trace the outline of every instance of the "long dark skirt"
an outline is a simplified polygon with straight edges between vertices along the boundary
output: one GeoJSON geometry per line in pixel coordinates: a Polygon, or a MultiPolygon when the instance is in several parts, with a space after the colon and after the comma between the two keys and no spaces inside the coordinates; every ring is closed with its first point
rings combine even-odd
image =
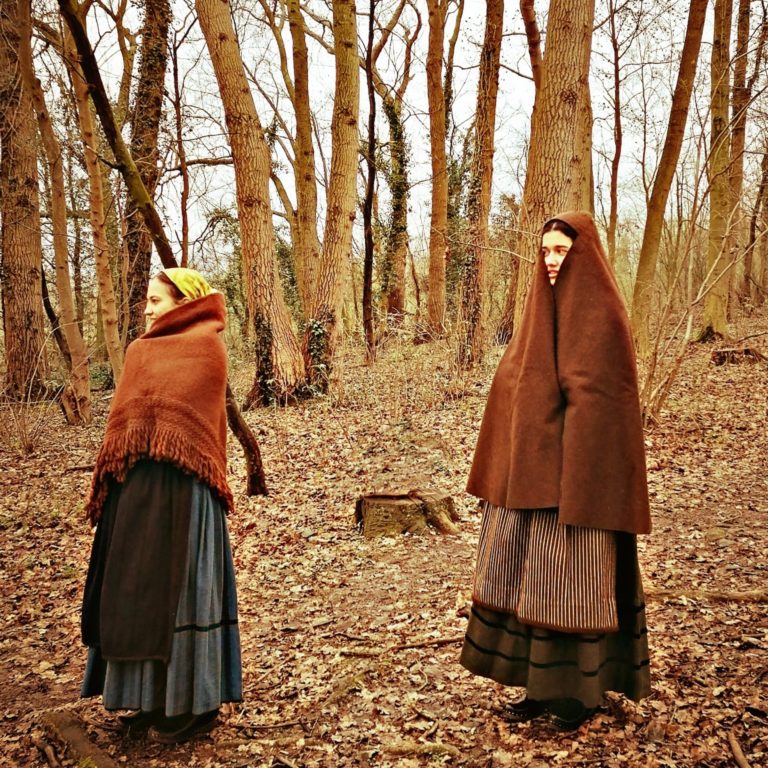
{"type": "MultiPolygon", "coordinates": [[[[617,691],[637,701],[650,693],[650,682],[645,608],[634,537],[616,534],[614,572],[615,588],[608,591],[614,595],[617,627],[609,630],[562,631],[546,624],[546,618],[536,625],[521,620],[514,606],[488,606],[477,600],[478,595],[520,593],[506,584],[492,591],[487,584],[476,584],[475,595],[460,662],[470,671],[506,685],[524,687],[529,698],[546,701],[573,697],[589,708],[599,705],[605,691],[617,691]]],[[[538,595],[551,593],[554,601],[563,591],[562,577],[554,577],[546,548],[516,542],[512,548],[523,556],[510,557],[497,549],[511,545],[498,530],[521,530],[520,521],[512,522],[516,517],[527,514],[524,536],[535,536],[552,523],[556,510],[523,511],[509,510],[487,506],[481,536],[480,553],[487,561],[506,561],[505,578],[526,583],[526,590],[538,595]],[[536,583],[537,578],[558,579],[557,584],[536,583]],[[508,517],[508,522],[489,521],[499,516],[508,517]]],[[[572,539],[579,539],[578,532],[575,537],[564,537],[565,555],[558,545],[552,556],[568,561],[568,593],[581,595],[586,601],[580,613],[590,625],[594,616],[606,612],[599,606],[605,602],[605,590],[595,592],[593,607],[586,598],[594,588],[594,564],[587,565],[577,562],[584,552],[603,552],[606,547],[573,546],[572,539]]],[[[558,622],[563,612],[555,604],[551,612],[558,622]]]]}
{"type": "MultiPolygon", "coordinates": [[[[170,656],[167,662],[154,658],[129,660],[104,660],[98,647],[89,647],[86,672],[81,692],[82,696],[102,695],[106,709],[163,710],[168,717],[186,713],[199,714],[217,709],[221,703],[242,700],[240,645],[234,570],[224,511],[220,503],[205,484],[193,479],[186,559],[173,627],[170,656]]],[[[131,528],[137,545],[151,535],[151,531],[131,528]]],[[[120,514],[118,504],[105,507],[105,514],[120,514]]]]}

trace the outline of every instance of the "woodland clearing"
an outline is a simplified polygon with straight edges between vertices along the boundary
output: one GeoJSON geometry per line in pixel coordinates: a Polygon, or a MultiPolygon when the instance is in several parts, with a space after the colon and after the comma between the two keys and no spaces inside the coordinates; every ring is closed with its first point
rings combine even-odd
{"type": "MultiPolygon", "coordinates": [[[[738,764],[736,754],[753,768],[768,765],[768,569],[765,526],[768,519],[768,371],[763,361],[714,366],[711,345],[690,345],[666,408],[646,436],[654,531],[639,541],[647,598],[653,681],[653,695],[637,705],[610,695],[606,710],[572,734],[560,734],[539,723],[510,726],[500,712],[512,692],[469,674],[457,662],[466,619],[479,521],[476,502],[462,492],[490,380],[501,349],[494,349],[483,368],[458,376],[446,344],[414,346],[393,337],[370,368],[356,349],[345,352],[329,396],[287,407],[254,410],[246,415],[260,441],[271,495],[247,499],[243,492],[244,466],[239,447],[230,435],[230,478],[238,507],[229,520],[238,581],[245,702],[227,707],[214,734],[171,749],[121,735],[114,714],[105,712],[98,701],[77,699],[85,654],[79,638],[79,603],[92,536],[81,512],[111,393],[97,396],[97,419],[88,427],[67,427],[55,409],[26,414],[26,427],[34,432],[34,450],[24,457],[14,443],[22,426],[5,413],[1,454],[0,506],[2,630],[0,642],[0,764],[14,766],[77,765],[77,761],[42,731],[41,716],[50,709],[65,711],[79,720],[91,740],[121,765],[138,766],[471,766],[624,766],[721,768],[738,764]],[[369,491],[413,487],[442,489],[454,495],[460,515],[460,533],[365,540],[354,528],[354,500],[369,491]]],[[[735,324],[735,336],[768,354],[768,318],[754,315],[735,324]]],[[[245,390],[251,370],[234,364],[235,390],[245,390]]]]}

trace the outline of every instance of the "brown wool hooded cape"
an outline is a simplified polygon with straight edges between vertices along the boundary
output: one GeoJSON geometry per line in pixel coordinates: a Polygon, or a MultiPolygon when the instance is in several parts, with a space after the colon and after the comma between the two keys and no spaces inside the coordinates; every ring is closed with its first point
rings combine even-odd
{"type": "Polygon", "coordinates": [[[520,327],[499,363],[489,394],[467,486],[468,492],[497,506],[519,509],[558,508],[559,523],[639,534],[651,531],[643,438],[634,349],[626,312],[590,214],[570,211],[553,217],[570,225],[578,234],[562,264],[554,287],[550,285],[544,258],[537,258],[535,274],[520,327]]]}
{"type": "Polygon", "coordinates": [[[156,320],[148,331],[128,346],[123,372],[112,401],[104,439],[96,461],[90,497],[85,507],[92,524],[98,521],[111,484],[124,481],[128,470],[141,458],[168,462],[197,477],[212,489],[229,511],[233,506],[233,498],[227,482],[226,438],[227,434],[226,401],[227,364],[225,347],[220,337],[225,321],[225,307],[222,293],[213,293],[180,305],[156,320]]]}

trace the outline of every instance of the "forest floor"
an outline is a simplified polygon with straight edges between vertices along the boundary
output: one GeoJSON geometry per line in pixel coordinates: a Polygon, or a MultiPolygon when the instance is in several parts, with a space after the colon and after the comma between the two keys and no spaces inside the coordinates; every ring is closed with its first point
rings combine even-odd
{"type": "MultiPolygon", "coordinates": [[[[366,367],[359,352],[350,352],[338,368],[332,395],[291,407],[255,410],[246,416],[259,435],[271,492],[268,497],[246,498],[240,447],[230,438],[230,478],[238,506],[229,521],[238,582],[244,674],[244,704],[227,706],[214,733],[173,749],[126,737],[98,701],[77,698],[86,655],[79,638],[79,602],[92,538],[81,512],[108,405],[109,393],[97,393],[97,420],[87,428],[67,428],[55,409],[3,415],[0,448],[0,765],[17,766],[76,765],[76,761],[45,735],[40,722],[50,709],[65,712],[79,721],[91,740],[122,766],[319,766],[590,766],[707,767],[734,766],[739,748],[751,768],[768,765],[768,562],[766,558],[768,511],[768,368],[765,363],[712,364],[713,345],[691,345],[662,416],[646,435],[654,531],[638,543],[646,590],[653,692],[638,705],[609,693],[607,709],[572,734],[560,734],[541,722],[513,726],[503,718],[502,707],[516,692],[468,674],[458,663],[469,598],[479,523],[476,504],[463,490],[491,376],[501,350],[494,350],[483,369],[457,377],[447,347],[435,344],[416,347],[393,338],[374,367],[366,367]],[[365,540],[354,527],[354,500],[369,491],[403,487],[436,488],[453,494],[460,514],[460,533],[365,540]],[[23,457],[14,444],[24,431],[34,447],[23,457]]],[[[737,338],[761,333],[747,342],[768,355],[768,317],[752,317],[735,324],[737,338]]],[[[246,390],[249,371],[235,366],[236,389],[246,390]]]]}

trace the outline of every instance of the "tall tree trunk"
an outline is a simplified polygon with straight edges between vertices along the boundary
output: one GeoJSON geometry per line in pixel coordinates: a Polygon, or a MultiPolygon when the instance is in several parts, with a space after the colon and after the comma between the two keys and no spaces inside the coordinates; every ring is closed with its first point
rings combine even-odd
{"type": "Polygon", "coordinates": [[[432,201],[429,225],[429,294],[427,298],[427,333],[438,338],[445,332],[445,261],[448,249],[447,231],[448,227],[448,162],[446,156],[446,138],[445,97],[442,80],[443,70],[443,43],[445,36],[445,17],[449,0],[426,0],[429,13],[429,43],[427,49],[427,102],[429,106],[429,137],[432,166],[432,201]]]}
{"type": "Polygon", "coordinates": [[[763,3],[763,18],[759,29],[752,74],[747,80],[747,62],[750,46],[750,0],[739,0],[737,16],[737,36],[734,72],[731,137],[730,181],[733,212],[733,226],[730,231],[730,245],[726,252],[731,252],[738,258],[732,274],[731,287],[731,296],[734,303],[749,299],[751,291],[750,285],[751,253],[747,247],[748,239],[748,223],[742,204],[747,117],[748,110],[752,101],[754,87],[763,68],[763,58],[768,35],[768,21],[765,3],[763,3]]]}
{"type": "MultiPolygon", "coordinates": [[[[385,301],[385,309],[389,322],[396,325],[402,321],[405,311],[405,278],[408,247],[408,206],[410,189],[409,182],[409,152],[402,113],[405,94],[411,79],[411,67],[413,47],[421,28],[421,15],[414,30],[408,29],[405,34],[405,51],[399,84],[391,86],[386,84],[373,63],[373,82],[382,102],[389,129],[388,149],[390,165],[387,177],[391,200],[390,218],[386,231],[381,262],[381,287],[385,301]]],[[[377,49],[381,50],[384,39],[383,35],[377,49]]]]}
{"type": "Polygon", "coordinates": [[[710,213],[707,252],[708,282],[713,284],[705,298],[702,326],[698,337],[701,341],[728,335],[728,270],[733,255],[726,251],[731,221],[731,201],[729,179],[730,140],[729,123],[730,86],[730,41],[733,0],[716,0],[711,65],[711,124],[709,166],[710,191],[709,202],[710,213]]]}
{"type": "Polygon", "coordinates": [[[376,0],[369,0],[368,35],[365,60],[365,66],[369,113],[366,161],[367,176],[363,209],[364,244],[363,297],[362,302],[364,335],[366,343],[367,358],[370,362],[375,358],[376,346],[374,329],[372,293],[374,250],[373,219],[373,209],[376,174],[376,165],[375,161],[376,143],[375,129],[376,123],[376,108],[374,78],[372,57],[374,42],[374,24],[376,0]]]}
{"type": "Polygon", "coordinates": [[[749,283],[749,298],[752,305],[756,307],[764,304],[767,287],[765,281],[766,265],[763,260],[765,249],[766,233],[762,235],[761,241],[758,241],[758,228],[762,220],[764,227],[766,222],[766,199],[768,195],[768,141],[763,150],[760,179],[750,220],[749,233],[745,259],[747,266],[747,276],[749,283]]]}
{"type": "MultiPolygon", "coordinates": [[[[172,15],[169,0],[154,0],[143,3],[144,17],[141,38],[139,73],[131,122],[131,138],[130,151],[148,194],[153,198],[159,174],[158,159],[158,140],[164,90],[164,82],[168,56],[168,33],[172,15]]],[[[129,195],[126,201],[125,214],[127,227],[126,238],[128,264],[126,278],[128,293],[129,324],[126,335],[129,342],[143,333],[145,329],[144,306],[149,277],[152,248],[152,242],[141,215],[129,195]]]]}
{"type": "Polygon", "coordinates": [[[341,326],[342,280],[347,271],[345,265],[350,256],[352,237],[352,227],[356,211],[356,187],[358,147],[359,81],[355,0],[333,0],[333,29],[336,65],[334,103],[332,119],[332,154],[325,229],[320,265],[314,292],[310,300],[304,339],[304,349],[308,378],[318,390],[326,392],[341,326]]]}
{"type": "Polygon", "coordinates": [[[18,5],[20,41],[19,52],[19,64],[24,86],[31,95],[48,164],[51,184],[51,202],[52,234],[55,265],[55,281],[59,301],[61,328],[69,353],[68,363],[72,379],[65,390],[65,416],[70,423],[81,424],[91,422],[91,401],[88,353],[78,323],[70,278],[67,224],[67,208],[61,147],[53,129],[40,82],[35,75],[33,64],[31,42],[30,0],[19,0],[18,5]]]}
{"type": "Polygon", "coordinates": [[[71,68],[76,108],[82,141],[84,146],[84,155],[89,184],[89,220],[92,237],[99,298],[100,315],[105,344],[115,384],[120,380],[123,364],[123,348],[120,337],[115,294],[110,263],[110,249],[105,230],[106,214],[103,181],[96,146],[96,130],[89,102],[89,90],[75,50],[71,35],[65,30],[64,41],[65,58],[71,68]]]}
{"type": "Polygon", "coordinates": [[[487,0],[485,33],[480,63],[473,158],[468,204],[469,232],[469,247],[463,280],[460,312],[458,362],[463,368],[469,368],[482,360],[484,344],[484,318],[485,278],[488,242],[488,219],[491,201],[496,107],[497,102],[504,5],[503,0],[487,0]]]}
{"type": "Polygon", "coordinates": [[[234,165],[244,273],[249,314],[252,321],[256,351],[256,368],[254,381],[245,406],[266,404],[292,396],[304,381],[304,368],[300,349],[293,332],[278,273],[269,189],[271,162],[269,150],[246,76],[232,21],[229,3],[221,0],[196,0],[197,13],[213,65],[224,109],[234,165]]]}
{"type": "Polygon", "coordinates": [[[507,340],[520,320],[533,273],[533,265],[539,249],[539,230],[547,217],[569,208],[592,209],[591,134],[588,79],[594,16],[594,0],[552,0],[549,7],[546,42],[541,68],[541,83],[538,89],[531,124],[531,134],[525,183],[521,208],[517,251],[520,259],[517,281],[510,286],[503,319],[497,334],[500,340],[507,340]]]}
{"type": "Polygon", "coordinates": [[[633,295],[631,313],[633,330],[639,354],[644,355],[648,349],[648,323],[665,212],[672,182],[682,146],[707,11],[708,0],[691,0],[685,39],[681,55],[677,79],[672,99],[669,120],[663,148],[649,201],[633,295]]]}
{"type": "Polygon", "coordinates": [[[616,23],[616,7],[615,0],[609,0],[608,12],[613,74],[613,95],[612,99],[614,146],[611,161],[609,215],[606,240],[609,259],[615,270],[616,260],[616,241],[618,218],[618,187],[619,173],[623,144],[623,128],[621,110],[621,85],[620,48],[616,23]]]}
{"type": "Polygon", "coordinates": [[[430,225],[427,315],[427,333],[435,337],[441,337],[445,331],[447,231],[448,221],[448,185],[446,143],[446,108],[442,80],[443,50],[446,16],[448,0],[427,0],[429,27],[428,49],[426,62],[432,177],[430,225]]]}
{"type": "MultiPolygon", "coordinates": [[[[176,153],[179,165],[179,171],[181,182],[180,202],[179,203],[181,222],[180,267],[188,267],[189,261],[189,225],[188,204],[190,193],[189,171],[183,135],[184,129],[184,123],[182,114],[183,100],[182,88],[179,76],[179,52],[182,42],[177,41],[177,31],[174,29],[174,42],[171,52],[173,87],[174,85],[173,100],[175,126],[176,153]]],[[[182,41],[186,35],[182,35],[182,41]]]]}
{"type": "Polygon", "coordinates": [[[2,303],[6,369],[4,389],[11,398],[34,399],[45,392],[45,346],[41,275],[42,271],[42,255],[36,146],[36,126],[30,94],[19,75],[20,30],[16,0],[0,0],[0,134],[2,146],[0,153],[0,210],[2,214],[2,227],[0,231],[0,274],[2,278],[2,303]]]}
{"type": "MultiPolygon", "coordinates": [[[[534,0],[520,0],[520,9],[523,20],[529,54],[532,76],[535,88],[534,107],[535,111],[535,101],[541,88],[543,64],[543,58],[541,48],[541,34],[536,17],[534,0]]],[[[506,343],[512,335],[514,326],[517,281],[519,276],[520,264],[516,262],[510,266],[510,279],[506,293],[504,309],[495,336],[496,343],[506,343]]],[[[519,231],[519,212],[517,217],[517,226],[519,231]]],[[[521,235],[518,235],[518,243],[521,235]]]]}
{"type": "Polygon", "coordinates": [[[295,183],[297,207],[296,235],[293,242],[296,277],[302,310],[306,312],[314,287],[319,262],[320,246],[317,229],[317,186],[309,91],[308,51],[306,43],[304,21],[299,0],[288,0],[288,18],[292,42],[294,103],[296,121],[295,158],[295,183]]]}

